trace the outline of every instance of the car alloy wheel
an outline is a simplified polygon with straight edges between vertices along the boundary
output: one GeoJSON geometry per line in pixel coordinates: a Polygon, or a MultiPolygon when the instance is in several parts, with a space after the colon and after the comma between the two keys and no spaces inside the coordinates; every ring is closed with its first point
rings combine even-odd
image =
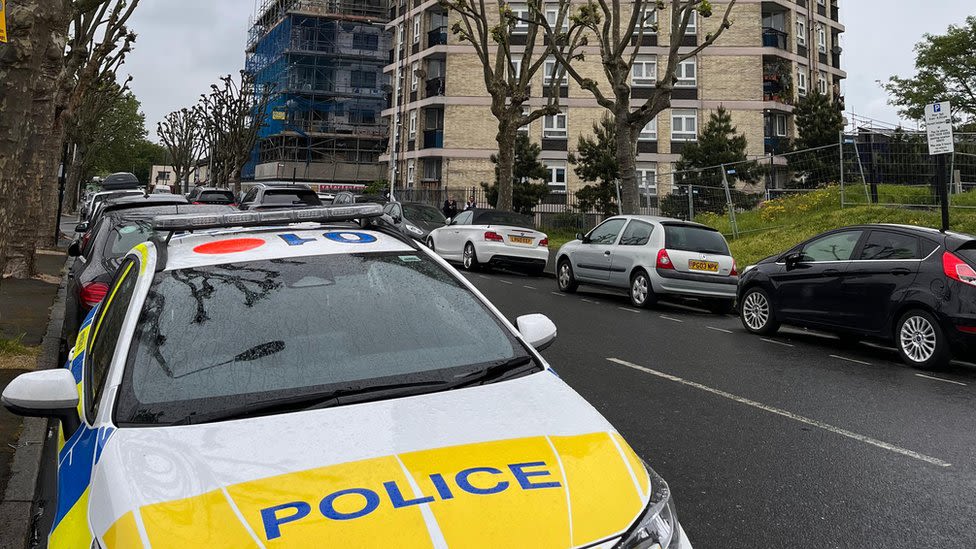
{"type": "Polygon", "coordinates": [[[469,243],[465,247],[463,253],[463,265],[466,270],[474,270],[477,265],[476,253],[473,245],[469,243]]]}
{"type": "Polygon", "coordinates": [[[435,247],[433,239],[429,236],[427,240],[426,239],[426,244],[429,249],[433,251],[435,251],[435,247]]]}
{"type": "Polygon", "coordinates": [[[769,303],[765,295],[760,292],[756,291],[749,294],[744,301],[742,309],[742,316],[748,328],[754,331],[762,331],[767,325],[769,321],[771,313],[769,303]]]}
{"type": "Polygon", "coordinates": [[[929,320],[922,316],[911,316],[903,322],[899,335],[899,343],[903,352],[911,361],[922,364],[929,362],[936,353],[938,340],[935,329],[929,320]]]}
{"type": "Polygon", "coordinates": [[[557,283],[560,291],[566,293],[571,293],[576,291],[578,287],[572,267],[568,259],[564,259],[558,264],[557,277],[557,283]]]}
{"type": "Polygon", "coordinates": [[[653,297],[653,292],[650,281],[646,273],[642,272],[638,272],[632,277],[631,290],[630,292],[632,304],[637,307],[648,307],[655,301],[653,297]]]}

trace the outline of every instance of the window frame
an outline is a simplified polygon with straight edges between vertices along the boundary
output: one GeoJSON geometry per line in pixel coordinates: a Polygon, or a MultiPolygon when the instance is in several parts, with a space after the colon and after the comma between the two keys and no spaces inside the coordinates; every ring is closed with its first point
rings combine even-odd
{"type": "Polygon", "coordinates": [[[826,25],[823,23],[818,23],[817,27],[817,31],[818,49],[819,53],[826,54],[828,51],[828,42],[826,29],[826,25]]]}
{"type": "Polygon", "coordinates": [[[675,78],[676,76],[675,88],[697,88],[698,84],[697,77],[697,59],[693,57],[679,63],[676,69],[675,78]],[[692,67],[692,76],[689,78],[686,73],[688,67],[692,67]]]}
{"type": "Polygon", "coordinates": [[[631,219],[618,236],[618,240],[617,245],[620,246],[634,247],[647,246],[650,242],[650,240],[654,233],[655,226],[651,223],[637,219],[631,219]],[[631,228],[639,225],[643,225],[650,229],[646,239],[643,243],[625,243],[624,237],[631,228]]]}
{"type": "Polygon", "coordinates": [[[697,22],[697,12],[693,8],[691,12],[685,34],[686,36],[691,35],[697,35],[697,29],[698,31],[697,22]]]}
{"type": "Polygon", "coordinates": [[[568,139],[568,114],[564,109],[555,115],[547,115],[543,117],[543,139],[568,139]],[[560,119],[562,122],[562,128],[558,127],[560,119]]]}
{"type": "Polygon", "coordinates": [[[419,73],[418,75],[419,67],[419,63],[414,61],[411,65],[411,91],[415,92],[418,91],[419,85],[419,73]]]}
{"type": "Polygon", "coordinates": [[[812,263],[846,263],[851,261],[860,254],[860,250],[868,231],[861,229],[847,229],[825,234],[823,234],[802,244],[797,248],[795,253],[799,253],[801,257],[801,263],[807,264],[812,263]],[[852,248],[850,257],[846,259],[821,260],[809,259],[806,254],[806,250],[815,243],[847,233],[856,233],[859,235],[852,248]]]}
{"type": "Polygon", "coordinates": [[[623,232],[628,223],[628,219],[624,218],[611,218],[598,225],[587,234],[585,244],[601,245],[606,246],[612,246],[618,243],[623,232]],[[614,237],[613,241],[609,243],[603,242],[596,242],[592,240],[592,235],[603,227],[611,223],[619,223],[621,224],[614,237]]]}
{"type": "Polygon", "coordinates": [[[797,64],[797,91],[800,96],[806,96],[808,92],[808,81],[809,69],[804,65],[797,64]]]}
{"type": "MultiPolygon", "coordinates": [[[[554,73],[559,72],[559,64],[555,57],[550,57],[545,60],[543,67],[543,86],[551,86],[556,84],[554,73]]],[[[562,76],[558,84],[560,87],[564,86],[568,86],[568,71],[562,71],[562,76]]]]}
{"type": "Polygon", "coordinates": [[[413,44],[419,44],[421,40],[421,36],[422,22],[421,15],[413,15],[412,21],[413,35],[413,44]]]}
{"type": "Polygon", "coordinates": [[[637,141],[650,142],[654,142],[658,141],[658,123],[657,116],[655,116],[642,128],[637,141]],[[649,130],[652,125],[653,127],[649,130]]]}
{"type": "Polygon", "coordinates": [[[568,192],[568,169],[566,165],[561,163],[545,164],[548,176],[545,182],[551,194],[564,194],[568,192]],[[558,181],[558,175],[561,171],[562,175],[562,182],[558,181]]]}
{"type": "Polygon", "coordinates": [[[418,129],[418,121],[417,110],[411,110],[408,116],[408,139],[412,140],[416,138],[418,129]]]}
{"type": "Polygon", "coordinates": [[[651,54],[639,55],[635,58],[635,61],[631,68],[631,84],[635,87],[656,87],[658,72],[657,55],[651,54]],[[643,75],[639,78],[636,74],[636,70],[639,66],[643,75]],[[647,70],[650,66],[654,69],[651,71],[647,70]]]}
{"type": "Polygon", "coordinates": [[[407,186],[411,186],[415,183],[416,165],[416,161],[413,159],[407,159],[406,180],[407,186]]]}
{"type": "Polygon", "coordinates": [[[926,259],[923,255],[922,239],[918,236],[904,233],[892,230],[886,230],[872,229],[862,240],[857,250],[857,261],[881,262],[902,261],[911,261],[916,262],[926,259]],[[886,235],[893,235],[915,241],[915,248],[914,257],[910,258],[865,258],[864,255],[868,245],[875,234],[886,235]]]}
{"type": "Polygon", "coordinates": [[[795,24],[796,42],[799,47],[807,47],[807,19],[805,15],[801,14],[797,14],[797,19],[795,24]]]}
{"type": "Polygon", "coordinates": [[[698,109],[672,109],[671,114],[672,127],[671,128],[671,140],[678,142],[694,142],[698,141],[698,109]],[[673,122],[679,117],[683,120],[682,127],[687,120],[694,120],[694,132],[689,132],[683,129],[678,133],[675,128],[677,125],[673,122]],[[688,113],[694,113],[693,117],[688,113]]]}

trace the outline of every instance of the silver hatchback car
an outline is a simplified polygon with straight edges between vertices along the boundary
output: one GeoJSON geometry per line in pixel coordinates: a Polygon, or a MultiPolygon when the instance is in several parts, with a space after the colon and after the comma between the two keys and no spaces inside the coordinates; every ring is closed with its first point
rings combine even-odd
{"type": "Polygon", "coordinates": [[[645,216],[616,216],[608,219],[584,236],[566,244],[558,251],[556,262],[557,282],[561,292],[574,293],[580,284],[598,285],[628,290],[632,304],[637,307],[651,307],[659,295],[676,295],[701,299],[711,311],[718,313],[732,312],[738,280],[737,268],[725,238],[718,231],[703,225],[673,219],[645,216]]]}

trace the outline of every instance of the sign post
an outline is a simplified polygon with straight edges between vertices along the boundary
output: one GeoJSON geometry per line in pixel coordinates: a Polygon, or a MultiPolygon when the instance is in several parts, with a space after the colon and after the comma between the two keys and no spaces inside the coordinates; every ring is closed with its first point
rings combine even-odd
{"type": "Polygon", "coordinates": [[[6,29],[6,16],[5,12],[6,4],[6,0],[0,0],[0,43],[7,43],[8,41],[6,29]]]}
{"type": "Polygon", "coordinates": [[[925,118],[928,140],[929,154],[936,157],[937,165],[937,171],[935,181],[941,205],[942,231],[949,231],[949,208],[948,187],[949,183],[946,156],[954,153],[954,141],[952,123],[951,106],[949,102],[941,102],[932,104],[926,106],[925,118]]]}

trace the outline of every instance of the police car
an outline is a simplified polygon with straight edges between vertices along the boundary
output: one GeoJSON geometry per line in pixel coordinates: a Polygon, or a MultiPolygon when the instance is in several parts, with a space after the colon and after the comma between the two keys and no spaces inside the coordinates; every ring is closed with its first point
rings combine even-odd
{"type": "Polygon", "coordinates": [[[59,457],[57,511],[49,541],[51,548],[495,547],[691,548],[678,520],[667,483],[646,466],[614,428],[551,370],[538,351],[553,342],[557,328],[543,315],[528,315],[511,324],[472,286],[429,250],[383,227],[358,228],[346,221],[381,216],[381,206],[369,204],[299,210],[157,217],[153,222],[159,239],[138,246],[124,258],[105,299],[85,321],[66,368],[23,374],[5,388],[2,403],[16,414],[60,418],[63,435],[59,457]]]}

